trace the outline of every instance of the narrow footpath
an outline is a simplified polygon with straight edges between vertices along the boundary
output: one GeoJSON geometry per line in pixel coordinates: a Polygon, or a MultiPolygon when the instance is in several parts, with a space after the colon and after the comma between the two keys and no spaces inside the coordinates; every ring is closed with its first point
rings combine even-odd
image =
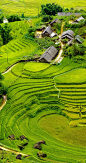
{"type": "Polygon", "coordinates": [[[63,21],[61,28],[61,34],[59,36],[59,40],[61,43],[61,48],[57,56],[54,61],[54,63],[60,63],[62,61],[63,57],[62,56],[63,50],[63,46],[64,46],[62,42],[61,41],[61,36],[63,32],[64,23],[63,21]]]}

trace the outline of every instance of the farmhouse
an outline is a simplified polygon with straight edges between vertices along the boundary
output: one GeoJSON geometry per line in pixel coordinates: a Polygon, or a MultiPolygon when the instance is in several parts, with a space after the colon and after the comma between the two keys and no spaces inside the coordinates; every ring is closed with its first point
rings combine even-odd
{"type": "Polygon", "coordinates": [[[64,31],[61,36],[61,39],[65,39],[66,38],[70,40],[73,39],[74,35],[74,32],[71,30],[67,30],[69,31],[64,31]]]}
{"type": "Polygon", "coordinates": [[[72,24],[76,23],[77,25],[81,20],[85,20],[82,16],[80,17],[73,22],[72,24]]]}
{"type": "Polygon", "coordinates": [[[84,40],[80,35],[76,35],[75,39],[78,43],[82,44],[84,41],[84,40]]]}
{"type": "Polygon", "coordinates": [[[71,15],[78,16],[82,15],[80,13],[76,13],[68,12],[58,12],[58,16],[70,16],[71,15]]]}
{"type": "Polygon", "coordinates": [[[53,37],[58,35],[54,32],[54,31],[49,25],[42,33],[42,36],[48,36],[52,38],[53,37]]]}
{"type": "Polygon", "coordinates": [[[51,22],[50,24],[52,27],[54,23],[61,23],[61,21],[60,20],[56,18],[56,19],[51,22]]]}
{"type": "Polygon", "coordinates": [[[70,46],[74,44],[73,43],[74,39],[72,39],[68,41],[67,44],[68,45],[70,46]]]}
{"type": "Polygon", "coordinates": [[[54,46],[50,46],[45,52],[39,59],[39,61],[48,62],[52,61],[52,59],[54,59],[58,52],[58,51],[54,46]]]}

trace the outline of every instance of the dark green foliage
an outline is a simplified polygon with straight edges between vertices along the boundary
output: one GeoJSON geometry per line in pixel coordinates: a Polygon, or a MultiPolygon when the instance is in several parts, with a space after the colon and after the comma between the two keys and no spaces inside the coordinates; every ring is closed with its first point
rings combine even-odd
{"type": "Polygon", "coordinates": [[[54,18],[52,16],[48,15],[44,15],[42,18],[43,23],[44,22],[48,22],[52,20],[54,18]]]}
{"type": "Polygon", "coordinates": [[[10,33],[11,29],[9,25],[7,24],[8,23],[4,24],[3,28],[0,24],[0,33],[2,40],[3,38],[3,43],[4,45],[8,43],[12,38],[10,33]]]}
{"type": "MultiPolygon", "coordinates": [[[[6,95],[7,93],[7,89],[0,81],[0,95],[6,95]]],[[[0,71],[0,80],[3,80],[4,78],[2,74],[1,73],[0,71]]]]}
{"type": "Polygon", "coordinates": [[[69,10],[70,9],[66,8],[65,11],[68,12],[69,10]]]}
{"type": "Polygon", "coordinates": [[[3,14],[0,14],[0,23],[3,23],[3,18],[4,18],[3,14]]]}
{"type": "Polygon", "coordinates": [[[0,34],[0,48],[3,44],[3,40],[0,34]]]}
{"type": "Polygon", "coordinates": [[[36,31],[35,27],[31,26],[30,26],[28,30],[28,32],[29,33],[25,34],[25,38],[30,38],[28,37],[35,38],[35,31],[36,31]]]}
{"type": "Polygon", "coordinates": [[[52,45],[54,46],[54,42],[50,39],[52,38],[46,37],[45,38],[37,39],[37,41],[40,46],[40,48],[46,49],[52,45]]]}
{"type": "Polygon", "coordinates": [[[9,22],[20,21],[21,21],[21,20],[18,15],[10,15],[12,16],[8,16],[7,18],[9,22]]]}
{"type": "Polygon", "coordinates": [[[50,4],[52,3],[47,3],[49,4],[43,5],[45,4],[41,5],[41,14],[43,15],[47,14],[45,15],[54,15],[58,13],[56,12],[60,12],[63,11],[62,7],[59,5],[54,3],[50,4]]]}
{"type": "Polygon", "coordinates": [[[21,18],[24,18],[25,17],[23,12],[21,15],[21,18]]]}
{"type": "Polygon", "coordinates": [[[86,50],[86,47],[82,44],[78,44],[74,43],[71,47],[67,46],[64,47],[64,55],[66,56],[67,55],[71,57],[78,55],[84,55],[86,50]]]}

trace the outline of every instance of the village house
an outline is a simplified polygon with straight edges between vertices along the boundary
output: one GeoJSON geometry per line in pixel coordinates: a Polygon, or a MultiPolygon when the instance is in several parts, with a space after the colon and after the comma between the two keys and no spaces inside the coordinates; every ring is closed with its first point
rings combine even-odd
{"type": "Polygon", "coordinates": [[[82,44],[84,41],[84,40],[80,35],[76,35],[75,39],[78,43],[82,44]]]}
{"type": "Polygon", "coordinates": [[[78,13],[66,12],[58,12],[57,15],[60,16],[71,16],[69,15],[80,16],[81,14],[82,13],[78,13]]]}
{"type": "Polygon", "coordinates": [[[56,18],[56,19],[51,22],[50,25],[53,26],[53,24],[57,23],[61,23],[61,21],[60,20],[56,18]]]}
{"type": "Polygon", "coordinates": [[[42,33],[43,38],[44,36],[48,36],[52,38],[53,37],[57,36],[57,35],[54,31],[49,25],[42,33]]]}
{"type": "Polygon", "coordinates": [[[72,24],[78,24],[81,20],[85,20],[82,16],[80,17],[73,22],[72,24]]]}
{"type": "Polygon", "coordinates": [[[68,31],[64,31],[61,36],[61,39],[65,39],[66,38],[70,40],[74,38],[74,32],[71,30],[66,30],[68,31]]]}
{"type": "Polygon", "coordinates": [[[54,46],[50,46],[45,52],[46,53],[43,53],[39,59],[39,61],[45,62],[49,62],[53,60],[57,54],[58,52],[58,51],[54,46]]]}

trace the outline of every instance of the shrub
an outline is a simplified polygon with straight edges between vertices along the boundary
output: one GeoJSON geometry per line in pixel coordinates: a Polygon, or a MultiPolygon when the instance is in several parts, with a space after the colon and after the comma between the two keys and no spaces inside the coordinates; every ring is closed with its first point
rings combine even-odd
{"type": "Polygon", "coordinates": [[[49,15],[44,15],[42,18],[43,23],[44,22],[48,22],[53,19],[53,17],[49,15]]]}
{"type": "Polygon", "coordinates": [[[21,20],[18,15],[10,15],[12,16],[7,16],[8,21],[11,22],[17,21],[21,21],[21,20]]]}

